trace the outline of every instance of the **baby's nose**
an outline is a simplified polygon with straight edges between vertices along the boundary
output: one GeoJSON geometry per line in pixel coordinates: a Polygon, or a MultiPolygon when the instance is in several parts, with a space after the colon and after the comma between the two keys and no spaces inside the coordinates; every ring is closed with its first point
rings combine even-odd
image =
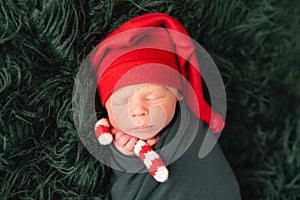
{"type": "Polygon", "coordinates": [[[147,105],[141,100],[136,99],[129,102],[129,113],[131,117],[139,117],[148,116],[149,112],[148,111],[147,105]]]}

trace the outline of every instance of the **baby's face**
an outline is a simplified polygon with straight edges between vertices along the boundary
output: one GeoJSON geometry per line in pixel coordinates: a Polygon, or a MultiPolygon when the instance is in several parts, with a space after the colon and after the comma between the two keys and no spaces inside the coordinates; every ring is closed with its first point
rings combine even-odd
{"type": "Polygon", "coordinates": [[[175,89],[170,89],[161,85],[155,84],[147,84],[139,84],[123,87],[114,92],[109,98],[106,103],[105,106],[107,110],[111,125],[129,135],[145,140],[153,138],[165,127],[170,123],[174,115],[176,107],[177,99],[180,98],[175,89]]]}

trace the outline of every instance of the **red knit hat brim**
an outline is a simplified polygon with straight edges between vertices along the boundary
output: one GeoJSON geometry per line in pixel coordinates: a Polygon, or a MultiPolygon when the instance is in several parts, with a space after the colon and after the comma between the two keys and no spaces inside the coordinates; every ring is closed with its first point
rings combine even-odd
{"type": "Polygon", "coordinates": [[[178,72],[178,66],[175,53],[170,52],[166,51],[157,49],[140,49],[129,52],[123,55],[110,65],[102,75],[98,82],[98,90],[101,97],[101,102],[104,107],[106,102],[112,93],[122,87],[135,84],[148,83],[154,83],[163,85],[175,88],[181,91],[183,90],[181,80],[180,74],[178,72]]]}

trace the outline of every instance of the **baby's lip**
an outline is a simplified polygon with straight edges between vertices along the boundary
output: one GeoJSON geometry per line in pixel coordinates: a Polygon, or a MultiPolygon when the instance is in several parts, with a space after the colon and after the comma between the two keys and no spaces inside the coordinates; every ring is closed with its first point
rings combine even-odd
{"type": "Polygon", "coordinates": [[[133,131],[140,131],[138,132],[150,131],[155,128],[153,125],[143,125],[141,126],[137,126],[131,129],[133,131]]]}

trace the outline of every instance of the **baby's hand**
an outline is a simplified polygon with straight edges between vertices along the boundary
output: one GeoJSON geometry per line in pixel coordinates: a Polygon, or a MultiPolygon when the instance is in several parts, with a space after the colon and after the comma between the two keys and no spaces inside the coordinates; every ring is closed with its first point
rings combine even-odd
{"type": "MultiPolygon", "coordinates": [[[[114,138],[113,142],[118,150],[125,155],[130,156],[136,155],[135,154],[133,150],[136,143],[139,139],[135,137],[128,135],[125,133],[117,129],[113,128],[112,127],[111,132],[114,136],[114,138]]],[[[146,141],[149,146],[152,146],[156,144],[159,138],[159,135],[157,135],[157,136],[153,138],[146,141]]]]}

